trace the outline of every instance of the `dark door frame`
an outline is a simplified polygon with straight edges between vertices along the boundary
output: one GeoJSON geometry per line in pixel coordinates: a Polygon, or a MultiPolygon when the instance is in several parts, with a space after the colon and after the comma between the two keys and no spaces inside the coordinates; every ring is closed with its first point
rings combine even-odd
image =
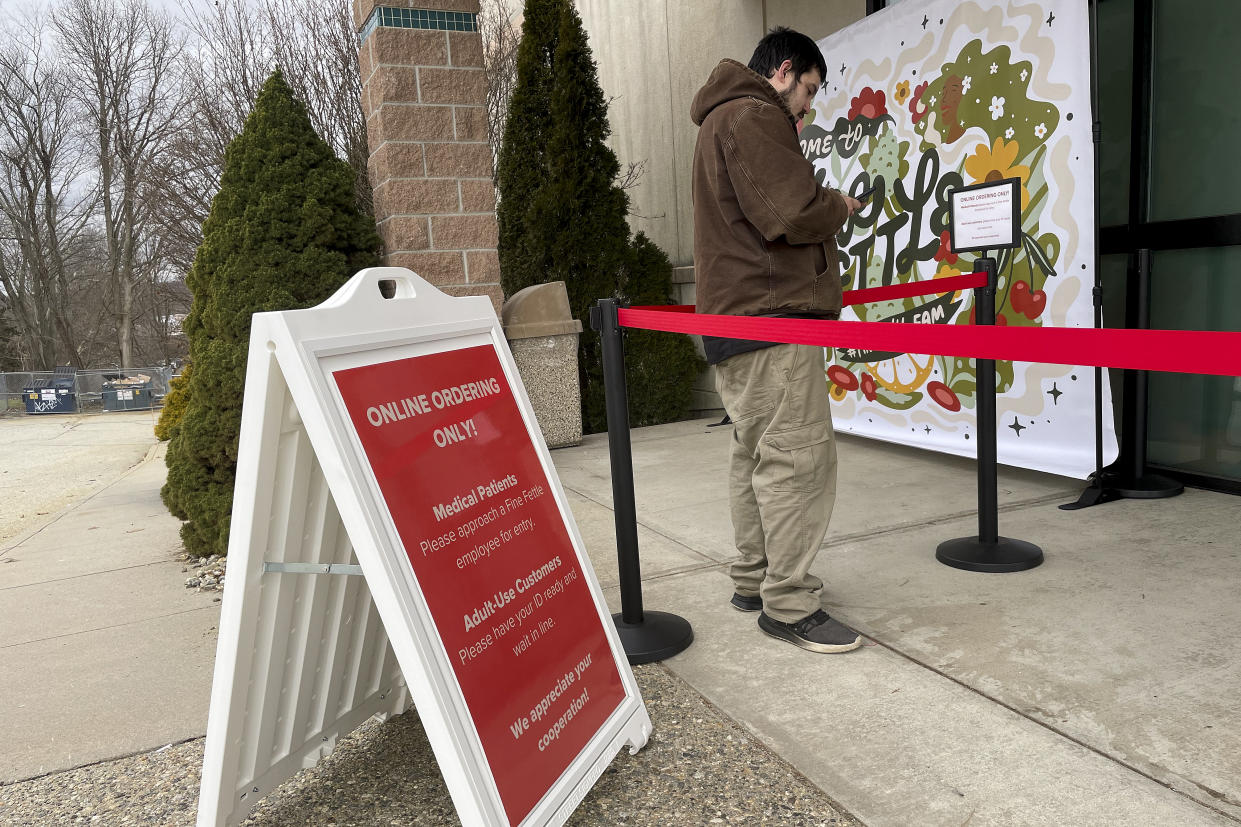
{"type": "MultiPolygon", "coordinates": [[[[1098,240],[1101,255],[1122,254],[1134,262],[1139,250],[1182,250],[1241,245],[1241,213],[1165,221],[1148,221],[1154,94],[1154,48],[1155,0],[1128,0],[1133,6],[1133,79],[1130,133],[1130,166],[1128,223],[1100,227],[1098,240]]],[[[1152,463],[1150,468],[1188,485],[1241,495],[1241,480],[1199,473],[1152,463]]],[[[1139,319],[1149,312],[1149,307],[1140,307],[1136,300],[1126,300],[1124,327],[1139,327],[1139,319]]],[[[1136,267],[1130,264],[1125,292],[1131,299],[1136,297],[1136,267]]],[[[1122,434],[1121,461],[1135,450],[1130,437],[1122,434]]],[[[1115,0],[1091,0],[1095,2],[1119,2],[1115,0]]]]}

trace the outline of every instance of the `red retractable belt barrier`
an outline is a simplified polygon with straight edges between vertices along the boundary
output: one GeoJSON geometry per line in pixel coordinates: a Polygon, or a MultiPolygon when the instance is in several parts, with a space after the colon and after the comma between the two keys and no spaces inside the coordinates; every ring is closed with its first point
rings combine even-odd
{"type": "Polygon", "coordinates": [[[975,272],[953,277],[923,281],[915,281],[883,287],[858,289],[843,292],[842,306],[888,301],[933,293],[940,294],[962,290],[984,287],[987,282],[987,274],[983,272],[975,272]]]}
{"type": "MultiPolygon", "coordinates": [[[[962,290],[983,287],[986,283],[986,274],[976,272],[959,276],[928,281],[916,281],[884,287],[850,290],[843,293],[842,306],[880,302],[931,294],[940,294],[962,290]]],[[[633,306],[632,310],[656,310],[664,312],[694,313],[696,309],[694,305],[669,305],[665,306],[633,306]]]]}
{"type": "MultiPolygon", "coordinates": [[[[619,309],[619,324],[626,327],[765,341],[902,353],[935,354],[961,357],[1211,375],[1241,376],[1241,332],[1073,328],[1038,328],[789,319],[688,313],[674,306],[667,309],[619,309]]],[[[950,286],[951,279],[943,279],[935,285],[950,286]]]]}

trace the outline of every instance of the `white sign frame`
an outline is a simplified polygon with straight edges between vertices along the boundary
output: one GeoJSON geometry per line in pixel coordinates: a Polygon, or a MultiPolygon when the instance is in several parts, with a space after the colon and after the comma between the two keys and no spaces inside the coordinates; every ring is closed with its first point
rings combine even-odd
{"type": "Polygon", "coordinates": [[[198,815],[199,826],[237,823],[281,781],[330,753],[336,740],[373,715],[384,717],[407,709],[411,695],[463,824],[510,825],[453,670],[372,471],[331,376],[335,369],[482,344],[493,346],[542,467],[591,594],[625,692],[621,703],[520,825],[563,824],[622,746],[636,753],[650,737],[651,722],[495,312],[487,297],[450,298],[405,268],[371,268],[358,273],[324,304],[305,310],[255,314],[252,325],[229,552],[198,815]],[[344,531],[323,530],[323,518],[308,527],[297,517],[326,496],[344,531]],[[333,658],[326,645],[348,653],[346,669],[308,670],[333,658]],[[313,578],[313,589],[291,585],[291,578],[313,578]],[[298,438],[313,451],[280,448],[298,438]],[[295,587],[308,599],[278,598],[295,587]],[[359,618],[354,629],[344,630],[342,617],[359,618]],[[353,645],[342,650],[342,639],[351,634],[353,645]],[[339,580],[352,581],[343,595],[339,580]]]}
{"type": "Polygon", "coordinates": [[[996,181],[955,188],[949,194],[949,230],[953,252],[976,252],[1020,247],[1022,242],[1021,215],[1021,179],[1007,178],[996,181]]]}

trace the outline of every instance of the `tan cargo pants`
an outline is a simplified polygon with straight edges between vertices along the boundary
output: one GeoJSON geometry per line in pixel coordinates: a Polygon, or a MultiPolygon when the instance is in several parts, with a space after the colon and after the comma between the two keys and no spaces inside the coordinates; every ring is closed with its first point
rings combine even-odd
{"type": "Polygon", "coordinates": [[[821,580],[808,572],[827,531],[835,500],[837,461],[822,347],[782,344],[733,356],[716,365],[716,386],[734,426],[730,465],[730,505],[736,545],[741,557],[729,569],[739,595],[761,596],[766,614],[782,622],[795,622],[820,609],[821,580]]]}

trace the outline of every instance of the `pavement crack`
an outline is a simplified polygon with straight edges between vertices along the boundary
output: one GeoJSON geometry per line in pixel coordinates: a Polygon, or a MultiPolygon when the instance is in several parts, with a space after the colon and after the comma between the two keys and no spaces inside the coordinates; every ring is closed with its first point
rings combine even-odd
{"type": "Polygon", "coordinates": [[[122,628],[148,622],[161,620],[186,614],[206,610],[219,611],[219,606],[214,604],[134,620],[106,626],[77,630],[56,635],[9,644],[0,645],[0,650],[11,649],[33,644],[51,641],[85,634],[122,628]]]}
{"type": "MultiPolygon", "coordinates": [[[[707,553],[687,544],[683,541],[666,533],[660,529],[643,522],[639,518],[637,526],[695,556],[702,558],[704,562],[701,566],[691,566],[682,570],[688,571],[720,565],[720,561],[716,560],[707,553]]],[[[611,502],[603,502],[587,493],[566,485],[564,487],[566,491],[571,491],[586,500],[592,503],[614,512],[611,502]]]]}
{"type": "MultiPolygon", "coordinates": [[[[969,509],[940,515],[932,519],[899,523],[891,526],[865,530],[830,538],[819,549],[824,549],[861,541],[910,532],[926,527],[946,524],[977,515],[977,509],[969,509]]],[[[1064,491],[1038,497],[1005,504],[998,507],[998,513],[1013,513],[1064,499],[1067,495],[1064,491]]]]}
{"type": "Polygon", "coordinates": [[[1241,801],[1217,790],[1195,781],[1190,781],[1206,794],[1226,804],[1236,807],[1241,807],[1241,801]]]}
{"type": "Polygon", "coordinates": [[[191,736],[156,747],[138,750],[85,763],[53,770],[30,776],[9,780],[0,780],[0,788],[37,780],[92,767],[100,766],[139,756],[160,753],[170,748],[197,741],[205,741],[205,734],[191,736]]]}
{"type": "MultiPolygon", "coordinates": [[[[57,578],[10,586],[0,587],[0,592],[8,591],[70,581],[112,573],[153,566],[166,565],[177,565],[176,561],[166,560],[159,560],[134,565],[89,572],[57,578]]],[[[13,562],[18,562],[10,559],[3,559],[0,563],[13,562]]]]}
{"type": "MultiPolygon", "coordinates": [[[[947,680],[971,693],[1012,713],[1027,721],[1060,737],[1114,764],[1138,775],[1190,801],[1235,823],[1241,823],[1241,818],[1177,788],[1171,783],[1117,756],[1110,754],[1082,739],[1032,715],[1028,712],[996,696],[971,685],[938,667],[870,635],[865,636],[876,645],[911,663],[947,680]]],[[[1230,805],[1241,806],[1241,802],[1231,799],[1196,782],[1189,781],[1208,795],[1230,805]]]]}

